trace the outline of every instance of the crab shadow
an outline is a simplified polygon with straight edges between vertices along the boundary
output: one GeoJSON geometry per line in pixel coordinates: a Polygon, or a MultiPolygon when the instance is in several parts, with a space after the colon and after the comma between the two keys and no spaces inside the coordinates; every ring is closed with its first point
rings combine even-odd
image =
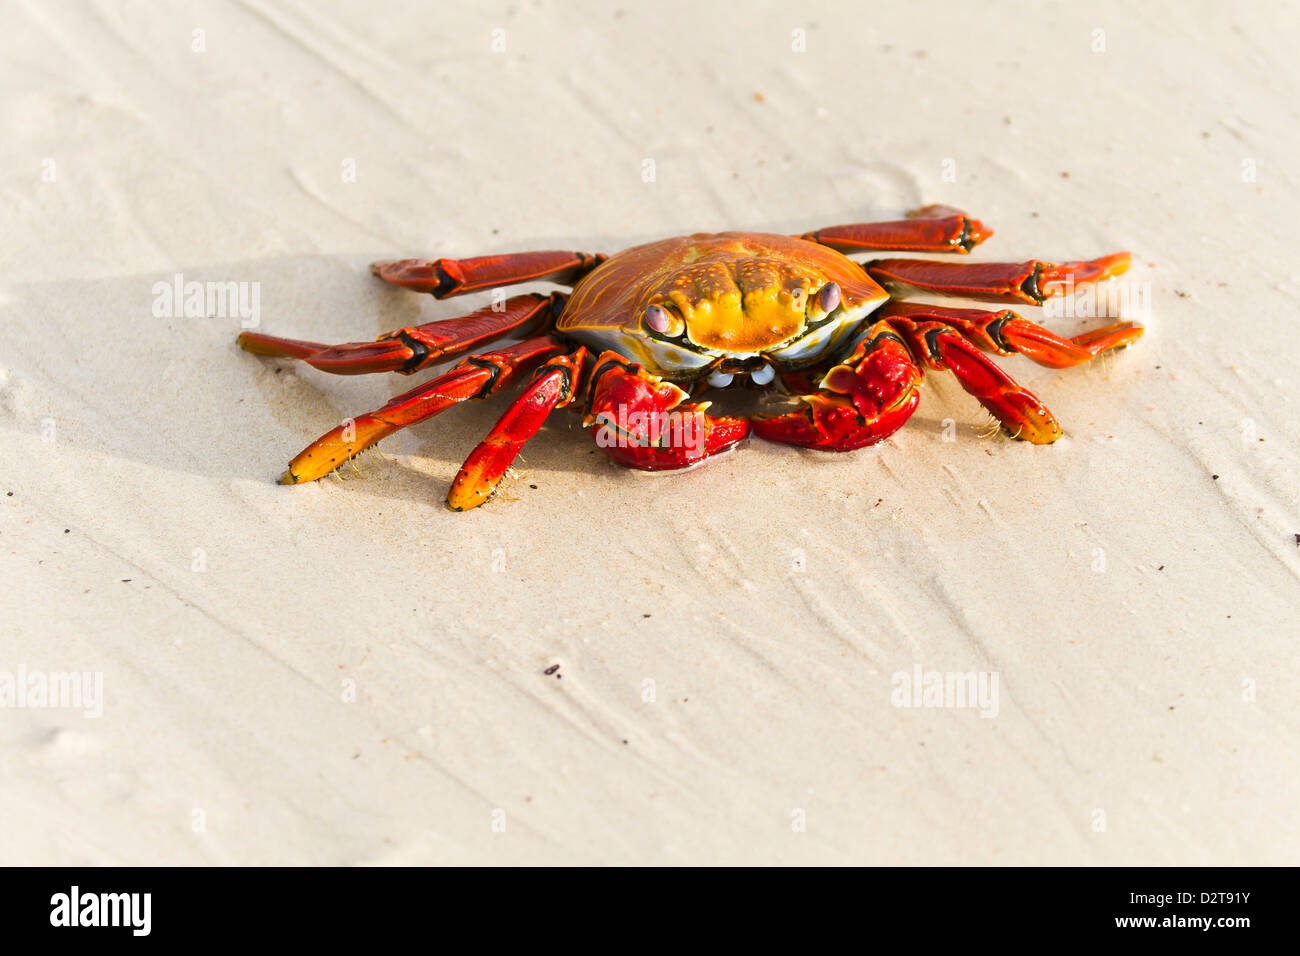
{"type": "MultiPolygon", "coordinates": [[[[486,293],[443,302],[386,285],[370,276],[368,264],[384,252],[345,256],[288,257],[190,266],[170,271],[85,280],[31,282],[8,287],[0,297],[0,321],[6,331],[0,349],[0,423],[36,436],[54,422],[58,446],[222,481],[240,478],[276,482],[292,455],[345,419],[379,407],[393,397],[435,376],[453,363],[413,375],[334,376],[294,361],[260,358],[240,350],[235,339],[244,328],[320,342],[370,341],[385,331],[464,314],[491,301],[486,293]],[[235,283],[239,291],[208,312],[207,284],[235,283]],[[187,316],[184,301],[191,282],[204,288],[203,309],[187,316]],[[179,281],[180,300],[171,292],[179,281]]],[[[467,453],[489,431],[518,387],[486,400],[469,402],[403,430],[340,471],[344,482],[360,481],[368,494],[399,500],[443,494],[467,453]],[[394,454],[411,457],[412,464],[383,459],[394,454]]],[[[607,465],[574,414],[557,414],[525,449],[518,472],[601,472],[607,465]]],[[[530,242],[537,247],[575,244],[573,237],[530,242]]],[[[555,287],[538,284],[519,289],[548,291],[555,287]]],[[[584,245],[612,246],[589,240],[584,245]]]]}

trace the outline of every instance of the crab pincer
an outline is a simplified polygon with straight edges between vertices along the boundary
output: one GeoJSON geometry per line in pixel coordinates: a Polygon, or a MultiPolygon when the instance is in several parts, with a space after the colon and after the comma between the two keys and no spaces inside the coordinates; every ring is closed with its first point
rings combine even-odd
{"type": "Polygon", "coordinates": [[[706,413],[709,403],[687,403],[688,393],[676,385],[651,374],[614,352],[605,352],[591,372],[590,399],[584,425],[591,428],[596,441],[614,461],[631,468],[654,471],[685,468],[731,448],[748,436],[752,427],[747,419],[713,417],[706,413]]]}
{"type": "Polygon", "coordinates": [[[755,433],[768,440],[823,450],[846,451],[868,446],[887,438],[906,422],[916,408],[922,376],[903,340],[884,322],[873,325],[845,361],[831,368],[822,379],[816,392],[797,396],[805,405],[801,410],[754,421],[755,433]]]}

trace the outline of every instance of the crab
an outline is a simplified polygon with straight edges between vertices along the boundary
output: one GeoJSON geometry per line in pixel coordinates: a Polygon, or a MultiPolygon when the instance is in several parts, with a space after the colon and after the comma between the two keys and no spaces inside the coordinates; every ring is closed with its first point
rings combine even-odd
{"type": "Polygon", "coordinates": [[[1043,261],[967,263],[881,257],[860,264],[848,255],[882,251],[965,254],[993,233],[983,223],[949,207],[928,206],[896,221],[840,225],[793,236],[745,232],[703,233],[651,242],[608,256],[562,250],[458,259],[405,259],[374,263],[372,273],[391,284],[444,298],[494,289],[495,302],[462,317],[439,320],[381,335],[375,342],[329,345],[244,331],[238,345],[257,355],[299,359],[333,374],[414,373],[459,356],[452,369],[327,432],[293,459],[281,480],[285,485],[317,480],[388,435],[468,400],[488,398],[525,379],[523,391],[467,459],[445,498],[454,512],[478,507],[491,499],[521,449],[557,407],[580,409],[598,444],[621,466],[654,471],[687,468],[733,448],[749,436],[810,449],[844,452],[881,442],[901,427],[916,409],[925,370],[950,371],[1012,437],[1038,444],[1053,443],[1062,433],[1050,410],[986,356],[1020,354],[1055,369],[1075,366],[1141,337],[1141,325],[1124,321],[1065,339],[1005,308],[996,311],[900,301],[909,292],[1039,307],[1048,297],[1123,273],[1131,262],[1128,252],[1058,264],[1043,261]],[[700,397],[713,390],[743,386],[779,389],[793,407],[780,413],[714,417],[700,397]],[[505,296],[500,287],[541,280],[569,287],[569,291],[505,296]]]}

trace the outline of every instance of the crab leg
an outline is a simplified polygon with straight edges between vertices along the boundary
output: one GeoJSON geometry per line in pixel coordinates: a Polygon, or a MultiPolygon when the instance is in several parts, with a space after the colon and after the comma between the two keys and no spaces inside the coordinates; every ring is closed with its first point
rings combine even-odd
{"type": "Polygon", "coordinates": [[[553,409],[570,403],[580,387],[583,363],[588,353],[583,346],[569,354],[553,357],[538,369],[531,384],[507,410],[488,435],[470,454],[452,484],[446,499],[449,509],[459,512],[478,507],[489,500],[525,442],[536,434],[553,409]]]}
{"type": "Polygon", "coordinates": [[[483,398],[498,391],[520,373],[564,350],[565,346],[556,339],[547,336],[529,340],[495,351],[467,358],[450,371],[394,398],[380,409],[344,423],[319,438],[293,459],[280,481],[285,485],[317,480],[328,474],[361,451],[398,430],[428,418],[466,400],[483,398]]]}
{"type": "Polygon", "coordinates": [[[943,323],[956,329],[968,340],[986,351],[1005,356],[1022,353],[1040,365],[1056,369],[1073,367],[1088,361],[1107,350],[1125,347],[1140,337],[1145,330],[1139,323],[1121,322],[1066,339],[1037,324],[1024,319],[1011,310],[991,311],[953,308],[895,301],[890,301],[875,314],[879,318],[889,320],[896,329],[914,328],[918,323],[943,323]]]}
{"type": "Polygon", "coordinates": [[[1122,252],[1089,261],[1079,261],[1056,264],[1033,260],[1021,263],[955,263],[905,259],[878,259],[863,264],[868,274],[893,294],[920,291],[994,302],[1010,301],[1039,305],[1047,298],[1061,294],[1071,281],[1076,288],[1123,273],[1130,265],[1130,253],[1122,252]]]}
{"type": "Polygon", "coordinates": [[[236,341],[246,351],[265,356],[299,358],[318,369],[335,374],[350,375],[392,371],[409,374],[508,335],[530,335],[540,330],[563,307],[564,297],[557,293],[550,296],[531,294],[508,298],[499,309],[488,306],[462,317],[440,320],[382,335],[376,342],[327,345],[248,332],[242,333],[236,341]]]}
{"type": "Polygon", "coordinates": [[[927,207],[909,214],[909,219],[898,221],[852,224],[824,228],[803,234],[801,238],[821,244],[846,254],[872,250],[889,250],[923,252],[947,252],[966,253],[993,234],[992,229],[956,210],[945,207],[927,207]]]}
{"type": "Polygon", "coordinates": [[[589,426],[598,445],[617,463],[633,469],[654,471],[686,468],[732,447],[750,434],[750,422],[735,418],[715,418],[705,413],[710,403],[685,403],[689,396],[684,390],[651,374],[619,354],[607,351],[596,362],[590,377],[589,402],[583,425],[589,426]]]}
{"type": "Polygon", "coordinates": [[[876,321],[846,360],[825,373],[817,392],[798,396],[806,404],[802,410],[770,418],[754,419],[754,432],[766,440],[825,450],[848,451],[876,443],[888,437],[906,422],[919,402],[919,388],[923,375],[902,338],[885,321],[876,321]]]}
{"type": "Polygon", "coordinates": [[[392,371],[406,371],[407,367],[415,358],[415,352],[404,342],[398,340],[363,343],[350,343],[332,346],[315,342],[277,337],[253,332],[245,332],[238,335],[237,344],[244,350],[257,355],[304,360],[315,367],[334,374],[363,374],[392,371]]]}
{"type": "Polygon", "coordinates": [[[1062,433],[1053,415],[1037,397],[1018,383],[981,352],[956,329],[942,322],[930,322],[896,318],[890,321],[901,333],[915,355],[930,368],[951,371],[966,391],[975,397],[1003,426],[1012,437],[1036,444],[1047,444],[1057,440],[1062,433]]]}
{"type": "Polygon", "coordinates": [[[486,256],[466,259],[407,259],[377,262],[371,265],[372,273],[385,281],[416,291],[429,293],[440,299],[496,287],[534,281],[548,281],[571,285],[602,262],[606,256],[566,251],[539,251],[524,253],[486,256]]]}

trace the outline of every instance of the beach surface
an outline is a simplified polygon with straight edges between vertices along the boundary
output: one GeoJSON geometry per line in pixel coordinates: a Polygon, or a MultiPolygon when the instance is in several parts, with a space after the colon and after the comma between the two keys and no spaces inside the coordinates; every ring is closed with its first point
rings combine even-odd
{"type": "MultiPolygon", "coordinates": [[[[1296,4],[9,4],[0,69],[0,864],[1294,864],[1300,862],[1300,139],[1296,4]],[[1104,313],[1148,327],[1130,348],[1065,372],[1015,357],[999,361],[1053,410],[1066,435],[1051,447],[1009,441],[950,376],[932,371],[912,421],[875,447],[839,456],[756,440],[694,471],[654,476],[621,470],[597,450],[576,415],[556,413],[488,505],[461,515],[442,498],[465,456],[506,407],[499,401],[468,404],[394,435],[331,478],[287,488],[275,483],[293,454],[344,419],[378,407],[416,382],[403,376],[333,376],[236,348],[241,328],[327,343],[367,340],[483,306],[488,293],[444,301],[385,286],[369,262],[406,256],[465,257],[546,248],[606,252],[694,231],[802,231],[898,217],[925,203],[966,209],[997,231],[964,261],[1059,261],[1132,251],[1104,313]],[[229,302],[188,311],[170,290],[234,283],[229,302]]],[[[1092,316],[1088,297],[1026,315],[1070,336],[1119,319],[1092,316]]]]}

